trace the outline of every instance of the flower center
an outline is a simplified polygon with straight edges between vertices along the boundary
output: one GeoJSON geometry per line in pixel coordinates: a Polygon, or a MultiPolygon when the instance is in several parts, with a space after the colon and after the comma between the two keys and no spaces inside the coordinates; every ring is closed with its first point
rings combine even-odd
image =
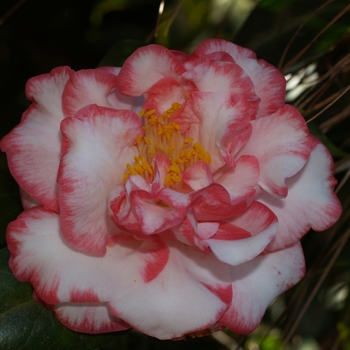
{"type": "Polygon", "coordinates": [[[180,103],[174,102],[171,107],[160,116],[155,116],[155,108],[147,111],[143,110],[139,113],[140,118],[144,118],[144,135],[139,135],[136,139],[136,145],[139,151],[139,156],[135,156],[133,165],[129,164],[125,165],[127,169],[124,175],[124,184],[130,175],[142,175],[148,182],[152,182],[154,178],[154,165],[153,158],[157,152],[162,153],[168,157],[172,165],[166,169],[167,173],[164,182],[165,186],[179,189],[181,185],[182,179],[181,172],[198,161],[211,162],[211,157],[209,153],[205,151],[203,146],[198,142],[194,142],[194,138],[190,137],[184,138],[180,131],[180,125],[171,120],[174,113],[180,110],[182,106],[180,103]]]}

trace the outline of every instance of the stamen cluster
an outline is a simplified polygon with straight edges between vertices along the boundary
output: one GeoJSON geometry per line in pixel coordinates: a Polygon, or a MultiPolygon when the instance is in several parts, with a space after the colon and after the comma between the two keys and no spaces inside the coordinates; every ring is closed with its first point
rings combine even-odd
{"type": "Polygon", "coordinates": [[[125,183],[130,175],[141,175],[149,182],[153,181],[154,173],[154,164],[153,159],[156,153],[159,152],[167,156],[171,162],[171,166],[166,169],[167,173],[164,182],[165,186],[173,187],[177,184],[180,184],[182,180],[181,172],[198,161],[211,162],[211,156],[199,142],[195,142],[193,137],[184,138],[180,131],[180,125],[172,120],[173,115],[181,109],[182,105],[178,102],[174,102],[171,107],[158,117],[155,113],[156,109],[147,110],[142,109],[139,116],[144,119],[144,135],[139,135],[136,139],[136,145],[139,151],[139,156],[134,156],[134,165],[126,164],[127,170],[124,175],[124,181],[125,183]]]}

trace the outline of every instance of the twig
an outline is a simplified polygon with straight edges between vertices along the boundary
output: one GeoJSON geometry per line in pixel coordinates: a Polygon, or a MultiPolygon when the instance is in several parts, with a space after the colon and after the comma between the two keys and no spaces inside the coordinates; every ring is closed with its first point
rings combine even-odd
{"type": "Polygon", "coordinates": [[[332,25],[347,12],[350,10],[350,5],[348,5],[348,6],[335,16],[311,41],[308,45],[307,45],[284,66],[281,70],[283,72],[296,62],[317,40],[323,33],[325,31],[332,25]]]}
{"type": "Polygon", "coordinates": [[[308,123],[314,120],[325,111],[329,108],[336,102],[345,94],[350,90],[350,85],[344,89],[342,93],[341,92],[337,98],[336,98],[324,108],[318,113],[306,122],[307,123],[308,123]]]}
{"type": "Polygon", "coordinates": [[[0,26],[15,12],[23,5],[26,0],[20,0],[14,5],[13,5],[11,9],[4,14],[0,19],[0,26]]]}
{"type": "Polygon", "coordinates": [[[313,16],[323,8],[335,0],[330,0],[323,4],[317,9],[301,24],[288,43],[284,51],[283,52],[278,65],[278,69],[281,70],[282,64],[289,49],[292,43],[295,39],[299,33],[300,31],[313,16]]]}
{"type": "Polygon", "coordinates": [[[338,243],[338,247],[325,269],[321,277],[312,291],[305,303],[303,308],[298,315],[298,316],[293,325],[284,339],[284,343],[287,344],[291,338],[305,313],[315,296],[325,280],[341,252],[350,236],[350,227],[344,234],[342,238],[338,243]]]}

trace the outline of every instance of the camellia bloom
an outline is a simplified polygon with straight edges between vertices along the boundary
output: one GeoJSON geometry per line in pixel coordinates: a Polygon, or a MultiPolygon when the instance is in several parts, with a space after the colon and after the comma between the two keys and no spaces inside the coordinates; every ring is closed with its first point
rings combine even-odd
{"type": "Polygon", "coordinates": [[[10,170],[21,188],[24,211],[8,228],[7,239],[11,255],[10,266],[17,279],[32,283],[36,298],[50,308],[64,325],[78,332],[96,333],[124,330],[131,327],[161,339],[178,338],[188,334],[205,334],[227,327],[238,333],[250,333],[259,323],[266,308],[275,297],[298,282],[304,274],[304,259],[299,239],[310,229],[323,230],[331,226],[340,215],[340,204],[333,192],[335,181],[332,174],[333,162],[326,148],[310,134],[303,118],[295,108],[285,104],[285,79],[277,69],[257,58],[252,51],[222,40],[204,40],[191,55],[152,45],[142,47],[128,58],[122,68],[102,68],[75,72],[67,67],[56,68],[50,73],[30,79],[26,87],[27,97],[34,102],[24,114],[20,124],[1,140],[1,149],[7,153],[10,170]]]}

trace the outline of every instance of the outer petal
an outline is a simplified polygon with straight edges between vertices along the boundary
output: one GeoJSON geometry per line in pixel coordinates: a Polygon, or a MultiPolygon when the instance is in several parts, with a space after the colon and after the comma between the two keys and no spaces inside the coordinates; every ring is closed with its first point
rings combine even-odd
{"type": "Polygon", "coordinates": [[[256,58],[256,54],[252,51],[248,49],[234,44],[225,40],[217,39],[208,39],[202,41],[198,46],[192,55],[196,57],[197,56],[207,55],[212,53],[221,51],[226,52],[231,55],[232,58],[237,61],[241,61],[250,58],[256,58]]]}
{"type": "Polygon", "coordinates": [[[313,139],[309,132],[304,120],[298,111],[292,107],[293,106],[286,105],[272,115],[252,122],[253,129],[249,140],[241,150],[239,154],[248,155],[254,155],[259,160],[260,170],[260,178],[259,185],[265,190],[276,195],[285,197],[288,192],[285,182],[286,178],[294,175],[305,165],[313,146],[313,139]]]}
{"type": "Polygon", "coordinates": [[[284,199],[275,198],[267,194],[259,195],[258,200],[268,206],[277,215],[280,226],[275,238],[267,248],[267,251],[272,251],[293,245],[311,228],[317,231],[321,231],[327,229],[335,223],[339,217],[341,212],[341,206],[333,191],[336,181],[333,176],[333,161],[328,151],[318,140],[314,139],[314,148],[307,163],[300,172],[286,181],[288,188],[288,196],[284,199]]]}
{"type": "Polygon", "coordinates": [[[18,218],[8,226],[7,239],[11,253],[10,266],[16,278],[22,281],[29,281],[33,286],[38,297],[46,303],[53,305],[64,302],[85,303],[92,303],[107,302],[139,288],[157,277],[167,263],[169,254],[166,245],[158,240],[151,240],[147,242],[133,240],[128,242],[123,235],[117,235],[111,240],[106,254],[102,258],[78,252],[70,247],[61,235],[59,218],[57,214],[42,207],[36,207],[24,211],[18,218]]]}
{"type": "Polygon", "coordinates": [[[233,293],[232,304],[218,322],[219,323],[228,327],[233,331],[239,334],[247,334],[251,332],[258,326],[269,303],[279,294],[290,288],[300,280],[304,275],[304,258],[300,242],[289,248],[266,255],[260,256],[249,262],[236,267],[231,267],[231,276],[233,287],[233,293]]]}
{"type": "Polygon", "coordinates": [[[245,71],[252,81],[254,85],[256,94],[261,100],[257,114],[257,118],[266,116],[275,112],[285,104],[285,92],[286,82],[284,76],[274,67],[263,60],[257,60],[254,52],[250,50],[220,39],[209,39],[203,41],[197,48],[194,53],[195,56],[208,55],[217,52],[223,51],[228,53],[235,61],[245,71]]]}
{"type": "MultiPolygon", "coordinates": [[[[216,259],[175,241],[157,241],[143,242],[137,241],[121,242],[110,248],[102,258],[84,254],[71,249],[60,236],[58,215],[41,207],[36,207],[26,211],[14,222],[9,225],[7,236],[11,253],[10,265],[16,277],[23,281],[31,281],[39,298],[52,305],[67,301],[86,303],[100,303],[110,300],[109,308],[115,316],[122,319],[132,326],[146,333],[162,339],[179,337],[184,334],[207,328],[214,324],[231,302],[232,294],[227,265],[221,263],[216,259]]],[[[65,315],[64,310],[59,317],[69,326],[82,327],[88,310],[82,309],[74,315],[65,315]]],[[[105,318],[96,311],[97,331],[105,318]]],[[[107,315],[102,309],[102,314],[107,315]]]]}
{"type": "Polygon", "coordinates": [[[137,50],[126,60],[118,76],[118,89],[123,94],[131,96],[142,96],[153,85],[158,81],[167,76],[173,77],[180,80],[180,76],[185,70],[181,62],[167,49],[161,46],[155,45],[148,45],[137,50]]]}
{"type": "Polygon", "coordinates": [[[79,332],[92,334],[121,331],[130,328],[130,326],[120,319],[110,314],[105,303],[65,303],[55,306],[54,311],[55,315],[60,322],[70,329],[79,332]]]}
{"type": "Polygon", "coordinates": [[[50,74],[40,75],[29,80],[26,86],[26,97],[34,102],[23,115],[21,123],[2,139],[0,145],[2,151],[7,152],[8,158],[8,164],[12,174],[20,186],[31,196],[45,206],[58,212],[57,193],[58,187],[56,181],[57,173],[59,165],[61,152],[61,137],[59,127],[60,123],[64,117],[62,110],[62,104],[61,100],[64,87],[72,71],[67,67],[62,67],[54,69],[50,74]]]}
{"type": "Polygon", "coordinates": [[[63,103],[63,110],[66,116],[69,117],[74,116],[79,109],[91,104],[96,104],[100,106],[110,107],[108,99],[108,95],[112,90],[116,89],[116,85],[118,79],[115,75],[101,69],[93,70],[81,70],[72,75],[65,88],[62,99],[63,103]]]}
{"type": "Polygon", "coordinates": [[[114,226],[108,215],[107,199],[110,189],[115,185],[122,182],[123,173],[122,169],[133,160],[136,150],[133,145],[136,137],[142,132],[140,119],[132,111],[117,111],[112,109],[91,105],[79,111],[75,118],[68,118],[62,123],[63,145],[63,154],[62,161],[58,176],[58,182],[60,186],[60,202],[62,231],[66,239],[78,249],[94,254],[105,254],[106,238],[114,226]]]}
{"type": "Polygon", "coordinates": [[[233,62],[204,61],[204,62],[196,66],[191,70],[186,72],[183,77],[194,82],[200,91],[207,92],[215,92],[220,91],[225,94],[233,94],[241,96],[251,103],[253,109],[257,108],[259,101],[259,99],[256,95],[252,81],[243,70],[243,69],[233,62]]]}
{"type": "Polygon", "coordinates": [[[232,297],[231,289],[227,282],[228,267],[214,258],[176,241],[166,241],[170,251],[169,261],[158,277],[138,290],[131,291],[120,298],[116,298],[110,305],[112,312],[142,332],[161,339],[168,339],[180,337],[186,334],[205,329],[211,327],[224,312],[232,297]]]}
{"type": "Polygon", "coordinates": [[[253,202],[245,213],[226,223],[226,225],[221,224],[216,234],[209,239],[205,240],[215,255],[219,260],[231,265],[239,265],[253,259],[262,252],[275,236],[278,228],[278,224],[276,216],[266,207],[257,202],[253,202]],[[241,240],[239,236],[243,236],[241,240]],[[249,236],[247,238],[246,232],[249,236]]]}

